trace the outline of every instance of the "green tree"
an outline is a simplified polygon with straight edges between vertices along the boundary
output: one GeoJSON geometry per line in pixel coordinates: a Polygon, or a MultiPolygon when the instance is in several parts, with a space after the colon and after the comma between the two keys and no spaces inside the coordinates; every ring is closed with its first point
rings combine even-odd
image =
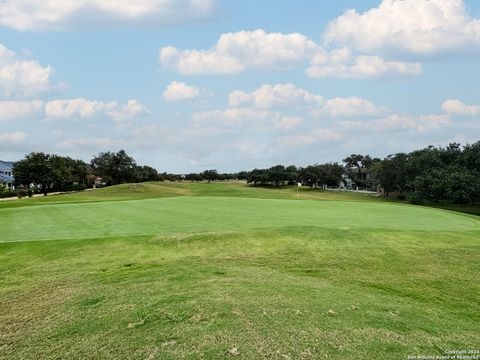
{"type": "Polygon", "coordinates": [[[342,180],[342,176],[344,172],[344,168],[339,164],[335,162],[336,163],[331,163],[323,164],[324,173],[323,184],[329,186],[338,186],[342,180]]]}
{"type": "Polygon", "coordinates": [[[298,170],[296,166],[294,165],[290,165],[285,168],[286,176],[286,180],[288,183],[289,184],[293,184],[297,182],[298,176],[298,170]]]}
{"type": "Polygon", "coordinates": [[[307,184],[310,188],[317,187],[319,180],[319,178],[318,165],[310,165],[308,166],[300,169],[299,172],[299,178],[302,183],[307,184]]]}
{"type": "Polygon", "coordinates": [[[101,177],[108,185],[111,185],[135,181],[135,172],[137,168],[136,162],[132,157],[128,156],[124,150],[121,150],[116,153],[110,152],[101,153],[92,159],[90,164],[94,175],[101,177]]]}
{"type": "Polygon", "coordinates": [[[403,193],[407,188],[405,170],[405,166],[407,159],[407,155],[403,153],[392,155],[390,155],[382,161],[377,162],[374,167],[373,176],[377,183],[382,186],[386,195],[388,196],[390,192],[394,192],[397,191],[403,193]]]}
{"type": "Polygon", "coordinates": [[[283,185],[284,183],[288,178],[288,176],[285,167],[282,165],[278,165],[270,168],[266,171],[267,178],[268,180],[267,181],[277,186],[283,185]]]}
{"type": "Polygon", "coordinates": [[[202,174],[202,178],[206,180],[207,180],[208,184],[209,183],[218,179],[218,175],[217,170],[214,169],[210,170],[205,170],[202,174]]]}
{"type": "Polygon", "coordinates": [[[374,163],[373,159],[368,155],[357,154],[353,154],[348,157],[342,160],[345,164],[345,171],[348,176],[354,181],[357,186],[362,187],[366,187],[368,175],[373,171],[374,163]]]}
{"type": "Polygon", "coordinates": [[[58,160],[50,155],[40,152],[33,152],[24,157],[26,158],[15,163],[13,171],[15,175],[15,182],[16,186],[29,186],[32,184],[42,190],[43,194],[46,196],[48,192],[57,184],[61,183],[62,180],[60,171],[55,170],[54,165],[58,160]]]}
{"type": "Polygon", "coordinates": [[[158,181],[159,179],[159,175],[156,169],[153,168],[149,166],[136,166],[135,169],[135,181],[137,182],[158,181]]]}
{"type": "Polygon", "coordinates": [[[459,162],[462,166],[470,171],[480,172],[480,141],[473,144],[467,144],[464,148],[460,158],[459,162]]]}
{"type": "Polygon", "coordinates": [[[265,170],[263,169],[254,169],[248,173],[247,179],[247,183],[253,183],[255,186],[260,185],[265,185],[266,181],[265,170]]]}

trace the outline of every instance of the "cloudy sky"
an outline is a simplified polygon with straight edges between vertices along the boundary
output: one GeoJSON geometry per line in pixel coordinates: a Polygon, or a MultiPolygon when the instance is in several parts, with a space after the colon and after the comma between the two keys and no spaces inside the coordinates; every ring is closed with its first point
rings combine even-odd
{"type": "Polygon", "coordinates": [[[159,171],[186,172],[215,168],[224,172],[283,164],[304,165],[317,162],[339,161],[350,153],[367,153],[380,157],[429,145],[445,145],[451,142],[472,142],[480,139],[480,2],[473,0],[340,0],[336,1],[284,0],[238,0],[0,0],[0,159],[17,160],[30,151],[54,152],[88,160],[98,152],[123,148],[140,163],[155,166],[159,171]]]}

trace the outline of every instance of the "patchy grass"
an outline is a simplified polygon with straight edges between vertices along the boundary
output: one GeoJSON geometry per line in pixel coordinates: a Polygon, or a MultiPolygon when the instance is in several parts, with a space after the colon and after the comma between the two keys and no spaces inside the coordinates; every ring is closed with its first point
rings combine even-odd
{"type": "Polygon", "coordinates": [[[129,195],[128,187],[111,195],[114,201],[102,201],[109,198],[102,192],[64,196],[52,203],[42,199],[43,206],[29,206],[34,200],[21,201],[24,205],[0,207],[1,242],[0,247],[0,359],[120,359],[223,359],[228,358],[255,359],[406,359],[408,355],[441,355],[444,350],[473,349],[479,345],[480,224],[477,217],[440,210],[387,203],[374,200],[332,201],[331,194],[318,192],[318,199],[331,201],[292,201],[296,195],[293,190],[246,189],[241,185],[229,185],[238,196],[223,198],[224,185],[192,184],[184,187],[190,194],[173,194],[167,188],[162,199],[158,188],[156,199],[139,199],[154,190],[129,195]],[[272,199],[275,193],[285,200],[272,199]]]}

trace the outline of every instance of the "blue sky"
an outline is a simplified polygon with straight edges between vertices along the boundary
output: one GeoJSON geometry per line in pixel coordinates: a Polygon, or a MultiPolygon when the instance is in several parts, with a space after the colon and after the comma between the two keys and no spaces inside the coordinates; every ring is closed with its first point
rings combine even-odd
{"type": "Polygon", "coordinates": [[[186,172],[215,168],[222,172],[284,164],[304,165],[317,162],[338,161],[353,152],[382,157],[395,152],[408,151],[431,144],[444,145],[454,141],[465,143],[480,140],[480,62],[480,3],[472,0],[399,0],[315,2],[311,1],[131,0],[53,0],[49,2],[30,0],[0,0],[0,158],[15,161],[31,151],[53,152],[87,160],[99,152],[123,148],[141,163],[155,166],[159,171],[186,172]]]}

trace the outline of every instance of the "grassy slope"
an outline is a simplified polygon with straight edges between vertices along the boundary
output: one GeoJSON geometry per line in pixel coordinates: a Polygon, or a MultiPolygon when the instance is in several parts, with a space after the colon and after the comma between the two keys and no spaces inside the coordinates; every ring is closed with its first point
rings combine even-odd
{"type": "MultiPolygon", "coordinates": [[[[105,201],[139,200],[144,199],[184,196],[190,196],[239,197],[274,199],[297,199],[296,187],[267,188],[247,186],[244,182],[233,182],[201,183],[181,182],[183,183],[155,182],[136,184],[126,184],[89,191],[29,199],[25,198],[19,200],[0,202],[0,208],[31,206],[48,204],[105,201]]],[[[360,193],[312,190],[303,186],[298,193],[298,199],[303,200],[346,200],[350,201],[365,200],[386,201],[383,199],[360,193]]]]}
{"type": "Polygon", "coordinates": [[[227,358],[238,352],[238,358],[262,358],[405,359],[408,354],[441,354],[443,350],[473,348],[479,343],[478,327],[480,310],[478,303],[479,288],[480,231],[474,217],[437,210],[378,202],[375,198],[349,194],[301,192],[300,196],[331,200],[340,197],[351,202],[316,202],[243,199],[221,199],[225,196],[295,199],[295,191],[245,188],[239,184],[191,185],[150,184],[138,188],[118,187],[95,192],[1,204],[2,240],[25,240],[42,238],[48,233],[73,239],[0,244],[0,358],[159,358],[227,358]],[[214,196],[208,199],[190,198],[119,202],[94,202],[110,199],[123,200],[173,195],[214,196]],[[108,224],[110,210],[125,217],[123,222],[108,224]],[[150,229],[148,235],[128,236],[128,231],[150,229]],[[12,222],[30,222],[30,228],[12,228],[12,222]],[[85,239],[85,233],[101,236],[102,227],[108,237],[85,239]],[[185,212],[193,212],[194,221],[186,220],[185,212]],[[186,233],[192,230],[211,231],[207,233],[186,233]],[[31,206],[54,201],[55,205],[31,206]],[[88,202],[78,206],[70,201],[88,202]],[[73,219],[83,224],[67,223],[73,219]]]}

